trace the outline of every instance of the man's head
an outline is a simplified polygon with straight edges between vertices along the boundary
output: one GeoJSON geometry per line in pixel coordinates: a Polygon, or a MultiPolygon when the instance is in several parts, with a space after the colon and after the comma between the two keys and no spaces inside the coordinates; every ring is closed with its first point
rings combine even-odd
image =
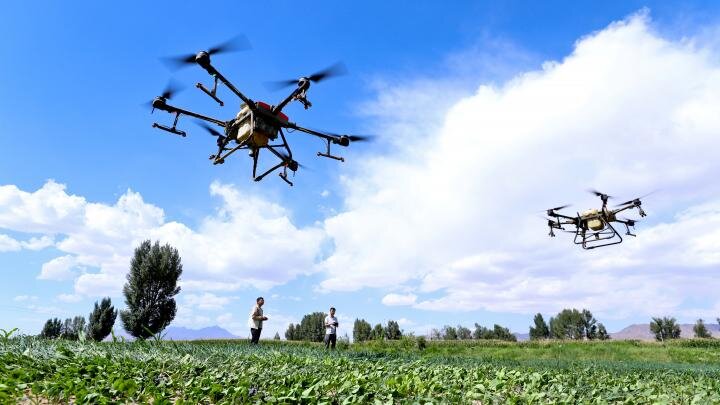
{"type": "Polygon", "coordinates": [[[258,297],[256,300],[256,302],[258,306],[262,306],[264,303],[264,298],[262,297],[258,297]]]}
{"type": "Polygon", "coordinates": [[[330,308],[329,312],[331,316],[334,316],[336,311],[337,310],[333,307],[330,307],[330,308]]]}

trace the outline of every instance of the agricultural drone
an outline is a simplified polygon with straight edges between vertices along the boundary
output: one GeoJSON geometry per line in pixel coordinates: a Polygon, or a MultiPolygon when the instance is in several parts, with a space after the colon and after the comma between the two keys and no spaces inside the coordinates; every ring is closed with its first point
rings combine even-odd
{"type": "Polygon", "coordinates": [[[344,65],[338,63],[311,75],[289,80],[272,83],[273,87],[278,88],[296,85],[295,89],[277,105],[270,105],[260,101],[254,101],[246,96],[224,77],[211,63],[211,56],[230,51],[249,49],[249,44],[242,35],[215,47],[193,54],[164,59],[167,63],[179,67],[196,63],[215,79],[211,90],[199,82],[195,86],[221,106],[225,104],[217,95],[218,82],[222,83],[241,100],[240,109],[235,118],[225,121],[200,114],[168,104],[177,89],[176,85],[169,84],[163,93],[151,102],[152,110],[158,109],[175,115],[172,127],[153,122],[153,127],[185,138],[187,132],[177,129],[178,119],[184,115],[198,119],[197,123],[213,136],[217,138],[217,152],[209,157],[215,165],[224,163],[226,158],[240,149],[247,149],[253,162],[253,179],[258,182],[275,170],[281,169],[279,177],[291,186],[294,184],[288,179],[288,170],[295,173],[301,165],[295,160],[286,138],[284,130],[288,132],[298,131],[312,135],[325,141],[325,150],[316,155],[344,162],[344,158],[331,154],[331,145],[349,146],[351,142],[369,140],[368,136],[341,135],[304,128],[291,121],[281,110],[292,101],[298,101],[307,109],[313,106],[306,96],[311,84],[345,73],[344,65]],[[262,150],[269,150],[280,162],[258,175],[257,170],[259,155],[262,150]],[[215,129],[210,124],[219,126],[222,130],[215,129]]]}
{"type": "Polygon", "coordinates": [[[555,212],[570,206],[566,205],[546,210],[549,231],[550,238],[555,236],[554,229],[575,234],[574,243],[581,245],[585,250],[622,243],[623,239],[612,224],[613,222],[623,224],[626,228],[626,235],[635,236],[630,230],[639,221],[630,219],[618,218],[616,214],[636,207],[640,216],[645,218],[646,214],[642,208],[641,197],[618,204],[616,209],[609,209],[606,202],[613,197],[595,190],[588,190],[602,200],[602,208],[588,210],[575,216],[570,216],[555,212]],[[574,226],[576,230],[565,230],[564,225],[574,226]]]}

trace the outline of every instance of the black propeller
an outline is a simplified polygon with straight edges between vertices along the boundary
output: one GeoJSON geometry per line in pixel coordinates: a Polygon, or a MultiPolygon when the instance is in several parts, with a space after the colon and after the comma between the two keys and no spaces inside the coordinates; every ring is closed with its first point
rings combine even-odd
{"type": "Polygon", "coordinates": [[[637,198],[630,200],[627,201],[620,204],[616,205],[617,207],[632,204],[637,204],[639,205],[641,203],[640,200],[650,195],[655,193],[657,190],[651,192],[637,198]]]}
{"type": "Polygon", "coordinates": [[[345,137],[352,142],[362,142],[373,141],[376,136],[372,135],[356,135],[338,134],[325,131],[315,130],[316,131],[332,137],[341,138],[345,137]]]}
{"type": "Polygon", "coordinates": [[[636,223],[640,222],[639,220],[635,220],[623,218],[620,219],[625,222],[626,222],[628,226],[633,227],[634,227],[636,223]]]}
{"type": "Polygon", "coordinates": [[[347,73],[347,68],[342,62],[338,62],[330,66],[309,76],[298,79],[293,79],[265,82],[266,87],[272,90],[277,90],[294,85],[298,85],[304,79],[314,82],[319,82],[329,78],[343,75],[347,73]]]}
{"type": "Polygon", "coordinates": [[[169,80],[169,81],[160,97],[164,98],[165,99],[170,99],[176,94],[183,90],[185,87],[178,82],[174,80],[169,80]]]}
{"type": "Polygon", "coordinates": [[[278,153],[283,159],[289,169],[294,172],[298,170],[296,169],[299,167],[304,169],[308,169],[306,166],[301,164],[293,159],[288,155],[282,151],[278,151],[278,153]]]}
{"type": "Polygon", "coordinates": [[[213,136],[224,138],[224,135],[215,129],[210,126],[205,122],[203,121],[195,120],[195,123],[203,128],[213,136]]]}
{"type": "Polygon", "coordinates": [[[549,209],[549,211],[554,211],[563,209],[572,206],[569,204],[565,205],[564,205],[557,207],[549,209]]]}
{"type": "Polygon", "coordinates": [[[156,108],[162,108],[165,104],[165,102],[181,91],[186,87],[176,81],[171,79],[167,84],[161,95],[150,101],[142,104],[142,106],[153,109],[156,108]]]}
{"type": "Polygon", "coordinates": [[[588,189],[587,191],[595,195],[604,199],[606,198],[610,198],[611,199],[615,197],[613,197],[596,190],[592,189],[588,189]]]}
{"type": "MultiPolygon", "coordinates": [[[[213,55],[230,52],[242,51],[251,49],[251,45],[247,37],[241,34],[229,40],[203,51],[209,55],[213,55]]],[[[198,53],[169,57],[160,58],[165,65],[174,70],[195,63],[198,53]]]]}

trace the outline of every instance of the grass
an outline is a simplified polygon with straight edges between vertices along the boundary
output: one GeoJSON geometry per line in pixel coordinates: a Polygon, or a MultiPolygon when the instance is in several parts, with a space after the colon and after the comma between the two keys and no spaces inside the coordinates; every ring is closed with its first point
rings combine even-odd
{"type": "Polygon", "coordinates": [[[720,362],[717,354],[720,350],[716,341],[676,342],[662,344],[635,342],[528,342],[514,343],[491,341],[457,342],[428,342],[426,350],[419,350],[413,338],[390,342],[375,342],[352,345],[343,351],[327,352],[318,344],[295,342],[262,341],[258,348],[243,341],[152,342],[108,343],[50,341],[27,337],[14,337],[0,343],[0,403],[43,401],[90,403],[273,403],[391,403],[395,402],[478,403],[720,403],[720,362]]]}

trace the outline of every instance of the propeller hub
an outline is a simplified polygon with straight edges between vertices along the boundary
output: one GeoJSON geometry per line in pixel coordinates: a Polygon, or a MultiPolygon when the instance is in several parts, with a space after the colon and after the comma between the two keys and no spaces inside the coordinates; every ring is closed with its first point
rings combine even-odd
{"type": "Polygon", "coordinates": [[[299,165],[297,161],[293,160],[290,160],[287,164],[287,168],[294,172],[298,170],[299,165]]]}
{"type": "Polygon", "coordinates": [[[205,51],[199,51],[195,57],[195,62],[202,67],[206,69],[206,68],[210,66],[210,56],[209,52],[205,51]]]}

